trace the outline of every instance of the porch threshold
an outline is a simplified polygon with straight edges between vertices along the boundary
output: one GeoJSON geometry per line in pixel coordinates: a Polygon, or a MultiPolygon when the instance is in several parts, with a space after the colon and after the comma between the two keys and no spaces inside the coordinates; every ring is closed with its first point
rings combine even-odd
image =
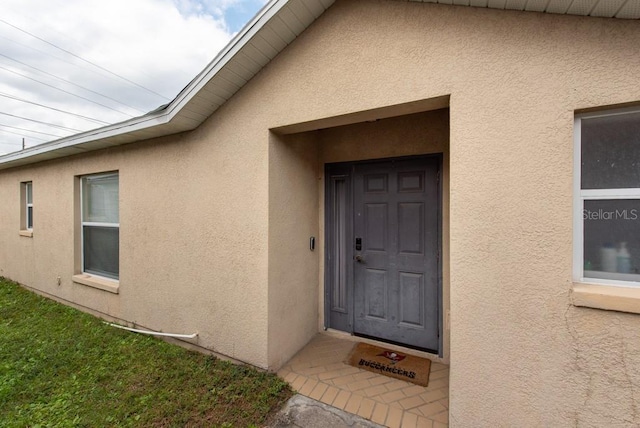
{"type": "Polygon", "coordinates": [[[354,343],[362,342],[407,354],[431,360],[433,362],[441,363],[448,366],[448,361],[440,357],[436,354],[395,344],[385,342],[366,337],[353,335],[349,333],[330,328],[320,333],[338,339],[349,341],[354,343]]]}
{"type": "Polygon", "coordinates": [[[418,351],[406,352],[413,354],[427,354],[433,360],[428,388],[359,369],[346,364],[345,359],[357,341],[366,342],[360,338],[341,338],[335,333],[322,332],[312,339],[313,340],[277,372],[300,394],[382,425],[392,427],[426,427],[441,428],[448,427],[449,385],[449,366],[438,361],[433,355],[418,351]]]}

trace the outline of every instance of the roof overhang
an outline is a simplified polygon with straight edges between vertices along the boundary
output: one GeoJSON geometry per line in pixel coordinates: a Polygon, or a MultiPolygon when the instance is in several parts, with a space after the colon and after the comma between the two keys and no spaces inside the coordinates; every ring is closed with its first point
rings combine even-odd
{"type": "Polygon", "coordinates": [[[609,18],[632,19],[640,19],[640,0],[409,0],[409,1],[488,8],[512,10],[536,12],[609,18]]]}
{"type": "Polygon", "coordinates": [[[299,35],[336,0],[271,0],[258,13],[230,42],[201,73],[197,76],[167,105],[143,116],[48,142],[16,152],[0,156],[0,170],[81,153],[179,133],[194,129],[229,99],[270,61],[299,35]]]}
{"type": "MultiPolygon", "coordinates": [[[[195,129],[228,100],[267,64],[333,4],[335,0],[271,0],[258,13],[231,41],[200,74],[193,79],[169,104],[143,116],[34,146],[21,151],[0,156],[0,170],[125,144],[179,133],[195,129]]],[[[498,0],[406,0],[418,2],[538,12],[632,19],[640,19],[640,0],[498,0]]]]}

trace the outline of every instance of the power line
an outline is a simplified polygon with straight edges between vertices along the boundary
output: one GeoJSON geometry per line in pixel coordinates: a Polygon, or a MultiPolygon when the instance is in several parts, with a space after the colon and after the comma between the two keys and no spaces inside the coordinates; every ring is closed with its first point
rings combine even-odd
{"type": "Polygon", "coordinates": [[[49,126],[58,128],[64,130],[72,131],[77,132],[82,132],[82,130],[67,127],[59,125],[28,118],[3,112],[0,112],[0,115],[4,115],[29,121],[36,123],[43,124],[49,126]]]}
{"type": "Polygon", "coordinates": [[[10,128],[25,131],[39,134],[46,135],[58,138],[62,138],[63,137],[58,135],[37,131],[31,130],[29,129],[12,126],[10,125],[0,124],[0,127],[10,128]]]}
{"type": "Polygon", "coordinates": [[[105,74],[98,71],[92,68],[81,65],[76,62],[71,61],[63,57],[55,55],[50,52],[38,49],[23,43],[19,42],[7,37],[0,35],[0,38],[7,40],[10,42],[25,48],[65,63],[80,69],[84,71],[92,73],[102,78],[106,78],[105,74]]]}
{"type": "Polygon", "coordinates": [[[139,84],[116,73],[111,71],[80,56],[72,52],[58,46],[21,28],[18,27],[0,18],[0,22],[1,22],[15,29],[31,36],[78,59],[106,72],[123,80],[148,92],[158,96],[168,101],[171,99],[139,84]]]}
{"type": "Polygon", "coordinates": [[[62,92],[76,97],[92,103],[108,109],[133,118],[133,115],[124,112],[114,108],[108,106],[98,102],[62,89],[46,83],[34,78],[25,75],[9,69],[4,67],[0,66],[0,70],[1,69],[33,81],[62,92]]]}
{"type": "Polygon", "coordinates": [[[116,102],[125,106],[142,114],[146,113],[139,109],[116,99],[93,90],[53,74],[10,57],[1,53],[0,52],[0,56],[1,56],[22,65],[30,68],[58,80],[77,87],[110,100],[116,102]]]}
{"type": "MultiPolygon", "coordinates": [[[[48,21],[38,22],[49,30],[66,39],[65,46],[72,46],[77,49],[68,48],[69,50],[86,49],[91,49],[90,45],[82,42],[86,40],[70,36],[68,33],[60,31],[56,28],[50,25],[48,21]],[[71,42],[70,45],[67,43],[71,42]]],[[[131,67],[131,64],[119,64],[118,67],[125,67],[129,70],[139,74],[151,80],[152,76],[147,72],[148,68],[131,67]]],[[[122,37],[122,33],[111,31],[110,27],[103,27],[102,31],[109,34],[120,42],[127,43],[128,41],[122,37]]],[[[193,72],[182,69],[180,70],[186,78],[191,79],[193,76],[193,72]]],[[[12,9],[13,13],[19,15],[25,20],[30,21],[32,18],[26,16],[19,11],[12,9]]],[[[56,3],[56,6],[59,10],[63,7],[58,0],[50,0],[50,2],[56,3]]],[[[98,72],[88,68],[84,69],[96,73],[98,72]]],[[[77,63],[68,62],[73,65],[79,67],[77,63]]],[[[100,74],[100,76],[104,76],[104,74],[100,74]]]]}
{"type": "Polygon", "coordinates": [[[4,133],[8,133],[20,136],[24,138],[27,138],[39,140],[44,142],[48,140],[46,140],[41,138],[30,136],[26,136],[23,134],[5,130],[0,129],[0,132],[4,133]]]}
{"type": "Polygon", "coordinates": [[[48,109],[54,111],[74,116],[83,119],[97,123],[107,125],[110,123],[104,121],[85,116],[67,111],[30,101],[17,97],[7,94],[0,92],[0,97],[3,97],[26,103],[48,109]]]}

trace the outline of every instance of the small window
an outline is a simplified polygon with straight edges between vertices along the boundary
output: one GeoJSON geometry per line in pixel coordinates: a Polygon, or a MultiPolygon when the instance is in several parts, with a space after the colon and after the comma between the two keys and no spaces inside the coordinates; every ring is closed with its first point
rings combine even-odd
{"type": "Polygon", "coordinates": [[[87,176],[81,178],[81,205],[82,239],[82,260],[83,272],[112,279],[119,279],[119,178],[117,173],[87,176]]]}
{"type": "Polygon", "coordinates": [[[574,280],[617,285],[640,286],[640,109],[583,114],[576,117],[575,134],[575,164],[576,178],[575,182],[574,271],[574,280]]]}
{"type": "Polygon", "coordinates": [[[32,182],[22,182],[21,185],[21,230],[32,231],[33,229],[33,186],[32,182]]]}

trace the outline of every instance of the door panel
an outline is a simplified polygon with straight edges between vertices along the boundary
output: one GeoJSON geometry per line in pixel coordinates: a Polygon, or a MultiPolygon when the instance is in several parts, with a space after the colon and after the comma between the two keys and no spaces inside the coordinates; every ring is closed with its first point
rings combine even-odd
{"type": "Polygon", "coordinates": [[[365,286],[367,289],[365,293],[365,317],[382,320],[387,320],[388,308],[388,297],[389,293],[388,288],[388,283],[387,272],[375,269],[366,269],[365,274],[366,278],[365,282],[365,286]]]}
{"type": "Polygon", "coordinates": [[[398,252],[401,254],[415,254],[420,255],[424,254],[424,204],[412,202],[410,203],[398,203],[399,214],[398,233],[399,237],[398,252]]]}
{"type": "Polygon", "coordinates": [[[364,227],[368,239],[364,242],[365,248],[369,251],[385,252],[387,248],[387,242],[388,232],[387,228],[388,222],[388,205],[385,203],[369,203],[364,205],[364,220],[364,227]]]}
{"type": "Polygon", "coordinates": [[[362,250],[354,250],[354,320],[353,329],[354,333],[430,350],[439,350],[439,298],[438,294],[439,276],[439,217],[440,201],[438,177],[439,167],[439,157],[415,159],[393,160],[353,165],[353,212],[354,238],[362,238],[362,250]]]}
{"type": "Polygon", "coordinates": [[[326,238],[325,243],[326,247],[325,272],[326,281],[325,296],[325,318],[328,326],[343,331],[352,331],[353,289],[353,249],[351,181],[351,166],[333,165],[327,168],[326,181],[326,194],[327,198],[326,213],[326,238]]]}
{"type": "Polygon", "coordinates": [[[424,288],[424,275],[414,273],[400,272],[399,277],[400,282],[399,285],[400,300],[399,317],[399,323],[411,327],[425,328],[425,324],[423,306],[424,298],[423,294],[424,288]]]}

